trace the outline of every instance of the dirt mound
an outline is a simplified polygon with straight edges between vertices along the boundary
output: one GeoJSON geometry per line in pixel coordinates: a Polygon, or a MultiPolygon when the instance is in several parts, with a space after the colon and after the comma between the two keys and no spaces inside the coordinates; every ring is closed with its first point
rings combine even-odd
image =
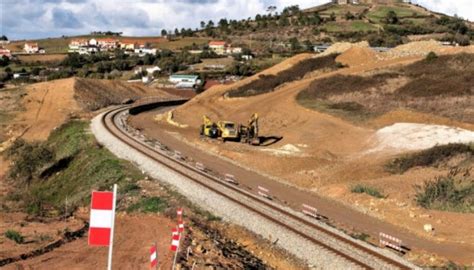
{"type": "Polygon", "coordinates": [[[376,53],[372,49],[364,47],[352,47],[340,55],[336,58],[336,61],[341,63],[345,65],[352,66],[361,65],[372,62],[377,61],[376,53]]]}
{"type": "Polygon", "coordinates": [[[155,96],[172,97],[172,95],[160,90],[153,89],[138,83],[127,83],[122,81],[112,80],[78,79],[75,80],[74,89],[75,93],[74,97],[82,108],[90,111],[116,104],[119,104],[128,99],[136,100],[142,97],[151,96],[155,96]]]}
{"type": "Polygon", "coordinates": [[[51,131],[65,122],[72,117],[87,116],[89,112],[111,105],[119,104],[128,99],[135,100],[142,97],[151,96],[174,97],[171,94],[139,84],[130,84],[120,81],[116,81],[85,79],[71,78],[29,85],[25,89],[26,96],[21,101],[24,108],[11,123],[15,126],[16,131],[11,134],[14,137],[21,137],[29,141],[40,140],[45,140],[49,135],[51,131]]]}
{"type": "Polygon", "coordinates": [[[323,54],[324,55],[328,55],[336,53],[338,54],[343,53],[348,50],[355,47],[363,48],[367,48],[369,47],[369,43],[366,41],[356,43],[344,42],[335,43],[326,50],[323,54]]]}
{"type": "Polygon", "coordinates": [[[411,56],[424,56],[431,52],[440,53],[445,47],[442,46],[440,42],[433,40],[427,41],[420,41],[412,42],[398,46],[386,52],[378,54],[378,59],[390,59],[411,56]]]}
{"type": "Polygon", "coordinates": [[[27,95],[22,100],[25,110],[16,117],[16,124],[25,127],[23,136],[24,139],[32,141],[37,140],[45,140],[51,131],[62,124],[71,116],[81,111],[79,106],[74,98],[74,79],[72,78],[40,83],[31,85],[26,88],[27,95]]]}

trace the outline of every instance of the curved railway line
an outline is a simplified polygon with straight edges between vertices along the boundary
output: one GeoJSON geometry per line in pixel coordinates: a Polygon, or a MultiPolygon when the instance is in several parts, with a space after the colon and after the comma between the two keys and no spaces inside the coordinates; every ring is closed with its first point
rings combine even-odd
{"type": "Polygon", "coordinates": [[[122,142],[152,160],[159,163],[170,170],[224,198],[289,231],[307,240],[313,244],[334,254],[348,263],[358,269],[411,269],[410,263],[402,263],[401,261],[391,258],[348,237],[344,237],[309,219],[298,215],[262,197],[257,196],[234,185],[225,182],[218,178],[196,168],[183,161],[169,155],[138,139],[124,130],[119,116],[128,113],[129,108],[138,108],[130,106],[121,106],[104,113],[101,119],[101,123],[109,133],[122,142]],[[324,237],[332,239],[331,243],[320,239],[314,235],[324,235],[324,237]],[[231,193],[225,190],[230,190],[239,195],[245,198],[245,200],[234,197],[231,193]],[[302,227],[308,228],[310,230],[301,230],[302,227]],[[332,243],[339,243],[336,245],[330,245],[332,243]],[[261,209],[269,209],[266,211],[261,209]]]}

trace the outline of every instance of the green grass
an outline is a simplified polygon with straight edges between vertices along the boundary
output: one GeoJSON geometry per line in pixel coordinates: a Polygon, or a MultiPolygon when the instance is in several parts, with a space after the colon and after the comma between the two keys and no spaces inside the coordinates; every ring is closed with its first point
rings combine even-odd
{"type": "MultiPolygon", "coordinates": [[[[34,176],[28,187],[24,189],[22,196],[27,212],[32,214],[43,215],[49,212],[62,212],[67,197],[68,203],[68,208],[72,209],[79,206],[87,205],[90,199],[91,190],[111,190],[112,184],[119,183],[119,193],[123,193],[121,188],[126,188],[127,192],[137,189],[132,184],[141,178],[141,173],[129,163],[118,159],[108,151],[96,143],[93,136],[88,130],[88,122],[78,121],[71,121],[54,131],[42,146],[49,148],[53,153],[55,163],[50,162],[39,168],[35,168],[34,176]],[[45,171],[45,169],[50,171],[49,176],[41,178],[39,170],[45,171]],[[59,160],[68,160],[63,165],[59,160]]],[[[15,164],[21,164],[25,160],[17,159],[15,164]]]]}
{"type": "Polygon", "coordinates": [[[351,188],[351,192],[356,193],[364,193],[373,197],[378,198],[385,198],[385,195],[384,195],[378,190],[376,188],[360,184],[357,184],[351,188]]]}
{"type": "Polygon", "coordinates": [[[388,12],[392,10],[397,14],[398,18],[403,18],[417,16],[422,15],[426,15],[421,13],[420,13],[408,7],[396,6],[378,6],[378,7],[371,11],[367,14],[368,18],[373,21],[379,23],[385,18],[388,12]]]}
{"type": "Polygon", "coordinates": [[[354,31],[365,31],[363,32],[373,31],[377,29],[377,27],[369,23],[362,21],[353,21],[351,24],[351,30],[354,31]]]}
{"type": "Polygon", "coordinates": [[[140,199],[137,203],[133,204],[127,208],[127,212],[134,212],[153,213],[160,213],[164,211],[169,206],[167,201],[162,198],[158,197],[151,197],[149,198],[140,198],[140,199]]]}
{"type": "Polygon", "coordinates": [[[430,181],[425,181],[423,185],[419,185],[415,186],[416,192],[415,200],[419,206],[429,209],[457,212],[470,213],[474,213],[474,178],[469,174],[469,170],[452,169],[446,176],[439,176],[430,181]]]}
{"type": "Polygon", "coordinates": [[[18,232],[14,230],[7,230],[4,235],[5,235],[5,237],[17,243],[18,244],[22,244],[24,241],[24,237],[18,232]]]}

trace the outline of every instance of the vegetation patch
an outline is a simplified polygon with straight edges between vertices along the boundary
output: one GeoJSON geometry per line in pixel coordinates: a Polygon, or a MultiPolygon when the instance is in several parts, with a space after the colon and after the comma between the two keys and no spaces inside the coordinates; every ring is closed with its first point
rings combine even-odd
{"type": "Polygon", "coordinates": [[[17,186],[18,194],[9,197],[18,199],[28,213],[41,216],[54,216],[60,214],[64,214],[66,198],[68,211],[73,211],[78,207],[89,203],[91,190],[110,190],[112,185],[116,183],[121,187],[128,187],[128,193],[136,189],[132,184],[141,178],[141,173],[129,163],[118,159],[96,142],[92,134],[87,131],[89,123],[80,121],[72,121],[65,124],[53,132],[45,143],[29,143],[22,141],[17,141],[8,151],[9,157],[14,163],[9,175],[12,184],[17,186]]]}
{"type": "Polygon", "coordinates": [[[458,212],[474,213],[474,178],[471,177],[469,170],[463,171],[457,169],[453,169],[445,176],[440,176],[431,181],[425,181],[423,185],[419,185],[415,186],[417,192],[415,198],[418,205],[425,208],[438,210],[458,212]]]}
{"type": "Polygon", "coordinates": [[[406,155],[392,160],[385,165],[385,169],[389,172],[394,173],[403,173],[414,167],[420,167],[435,166],[441,163],[459,155],[467,155],[467,159],[471,159],[474,155],[474,144],[469,145],[465,144],[448,144],[433,147],[414,154],[406,155]]]}
{"type": "Polygon", "coordinates": [[[14,230],[7,230],[4,235],[5,235],[5,237],[17,243],[17,244],[21,244],[24,243],[24,237],[18,232],[14,230]]]}
{"type": "Polygon", "coordinates": [[[356,193],[364,193],[373,197],[378,198],[385,198],[386,196],[384,195],[378,190],[376,188],[360,184],[357,184],[351,188],[351,192],[356,193]]]}
{"type": "Polygon", "coordinates": [[[286,70],[280,72],[276,75],[260,75],[258,79],[251,82],[238,88],[230,90],[228,93],[229,97],[245,97],[258,95],[274,91],[279,86],[285,83],[291,82],[303,78],[308,73],[316,70],[327,69],[337,69],[335,58],[336,60],[337,54],[328,55],[328,56],[306,59],[286,70]]]}
{"type": "Polygon", "coordinates": [[[463,54],[438,56],[432,53],[424,59],[407,66],[392,69],[387,72],[381,72],[377,74],[363,76],[347,75],[337,75],[313,81],[308,88],[300,92],[297,96],[297,101],[303,106],[350,120],[356,122],[363,120],[368,120],[396,109],[401,109],[431,114],[469,123],[474,123],[474,112],[469,109],[472,105],[474,77],[470,75],[474,72],[474,54],[463,54]]]}
{"type": "Polygon", "coordinates": [[[162,198],[158,197],[150,197],[148,198],[140,198],[140,200],[134,204],[133,204],[127,208],[127,212],[134,212],[153,213],[160,213],[162,212],[169,206],[167,201],[162,198]]]}

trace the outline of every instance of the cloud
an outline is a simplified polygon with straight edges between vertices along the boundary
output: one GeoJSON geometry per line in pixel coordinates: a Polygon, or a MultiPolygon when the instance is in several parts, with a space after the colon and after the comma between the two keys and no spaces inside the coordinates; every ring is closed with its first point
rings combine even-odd
{"type": "Polygon", "coordinates": [[[76,17],[72,11],[64,9],[58,8],[54,8],[52,11],[52,16],[53,22],[55,27],[60,28],[72,28],[81,29],[82,25],[82,24],[76,17]]]}
{"type": "MultiPolygon", "coordinates": [[[[306,8],[327,2],[329,0],[176,0],[172,1],[166,0],[0,0],[2,13],[1,22],[1,32],[11,39],[34,38],[83,34],[98,30],[108,30],[122,32],[126,35],[158,35],[163,28],[168,30],[176,28],[194,28],[199,27],[201,21],[207,21],[212,20],[216,23],[220,18],[237,19],[253,17],[258,13],[264,13],[268,6],[275,5],[280,12],[284,7],[297,4],[302,8],[306,8]]],[[[472,7],[472,0],[458,0],[454,1],[438,0],[411,0],[433,10],[451,15],[457,14],[462,17],[474,20],[474,11],[472,7]]]]}

